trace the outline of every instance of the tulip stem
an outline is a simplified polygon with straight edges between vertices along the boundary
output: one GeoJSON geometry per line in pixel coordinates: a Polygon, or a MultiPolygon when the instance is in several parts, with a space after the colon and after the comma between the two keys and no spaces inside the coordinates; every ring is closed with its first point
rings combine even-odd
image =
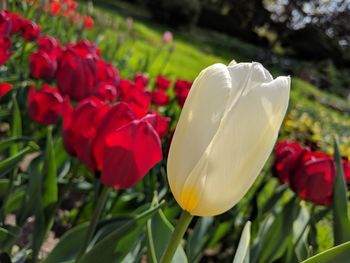
{"type": "Polygon", "coordinates": [[[103,187],[99,197],[94,211],[93,216],[88,229],[83,245],[80,250],[77,257],[77,261],[84,255],[89,244],[95,232],[98,222],[100,218],[107,199],[109,193],[111,189],[110,187],[101,186],[103,187]]]}
{"type": "Polygon", "coordinates": [[[192,215],[187,212],[187,211],[183,210],[181,214],[180,218],[176,226],[171,238],[163,255],[160,261],[160,263],[170,263],[176,251],[176,250],[180,243],[182,238],[184,235],[193,217],[192,215]]]}

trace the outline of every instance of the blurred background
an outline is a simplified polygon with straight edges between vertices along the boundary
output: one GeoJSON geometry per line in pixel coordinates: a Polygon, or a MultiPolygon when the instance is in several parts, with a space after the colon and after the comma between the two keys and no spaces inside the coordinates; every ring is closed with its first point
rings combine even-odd
{"type": "Polygon", "coordinates": [[[173,31],[182,33],[181,37],[207,44],[198,46],[204,53],[216,55],[227,58],[231,52],[235,60],[248,59],[255,60],[283,70],[287,74],[296,75],[324,90],[328,90],[342,96],[348,96],[350,83],[349,69],[350,65],[349,41],[350,37],[350,1],[346,0],[179,0],[175,1],[157,0],[140,1],[136,0],[124,1],[100,0],[92,3],[109,11],[111,15],[115,12],[121,15],[132,17],[156,28],[161,24],[173,31]],[[236,40],[244,41],[238,44],[236,40]]]}

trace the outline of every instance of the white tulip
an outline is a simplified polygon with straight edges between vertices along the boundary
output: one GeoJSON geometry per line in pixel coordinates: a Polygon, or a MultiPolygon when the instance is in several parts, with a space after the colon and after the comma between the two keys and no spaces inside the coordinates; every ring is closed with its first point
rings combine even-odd
{"type": "Polygon", "coordinates": [[[192,215],[203,216],[211,216],[223,213],[233,207],[245,194],[251,186],[261,171],[271,152],[276,141],[280,127],[288,106],[290,90],[290,77],[279,77],[274,79],[268,71],[259,63],[241,63],[237,64],[233,61],[227,66],[223,64],[215,64],[203,70],[194,82],[184,106],[176,128],[170,149],[167,166],[168,178],[171,190],[175,198],[181,207],[192,215]]]}

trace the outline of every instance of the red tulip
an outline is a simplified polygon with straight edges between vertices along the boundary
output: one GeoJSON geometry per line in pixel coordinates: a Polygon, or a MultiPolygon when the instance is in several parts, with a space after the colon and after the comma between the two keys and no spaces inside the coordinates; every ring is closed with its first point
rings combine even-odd
{"type": "Polygon", "coordinates": [[[151,114],[146,115],[144,119],[148,121],[153,127],[156,131],[160,138],[161,139],[167,134],[169,130],[170,118],[161,116],[157,111],[151,111],[151,114]]]}
{"type": "Polygon", "coordinates": [[[114,102],[116,100],[117,96],[117,90],[115,86],[108,84],[102,83],[98,85],[96,89],[96,93],[95,96],[101,100],[104,101],[114,102]]]}
{"type": "Polygon", "coordinates": [[[8,83],[0,83],[0,97],[1,97],[7,94],[13,87],[13,85],[8,83]]]}
{"type": "Polygon", "coordinates": [[[1,11],[0,12],[0,36],[9,36],[10,33],[12,29],[12,25],[11,14],[7,11],[3,10],[1,11]]]}
{"type": "Polygon", "coordinates": [[[118,86],[120,79],[119,72],[114,67],[111,63],[106,63],[104,60],[100,59],[99,58],[97,65],[97,81],[100,82],[112,85],[116,87],[118,86]]]}
{"type": "Polygon", "coordinates": [[[156,79],[156,84],[155,82],[156,89],[166,90],[170,87],[171,81],[165,77],[160,75],[158,75],[156,79]]]}
{"type": "Polygon", "coordinates": [[[292,188],[302,199],[310,201],[318,205],[323,205],[327,206],[332,202],[333,196],[333,189],[336,177],[335,176],[336,171],[334,163],[332,159],[327,155],[323,153],[307,151],[303,154],[302,159],[294,175],[290,177],[290,183],[292,188]]]}
{"type": "Polygon", "coordinates": [[[0,66],[4,64],[11,56],[10,48],[11,44],[11,39],[9,37],[5,36],[0,36],[0,66]]]}
{"type": "Polygon", "coordinates": [[[59,2],[57,1],[52,1],[50,4],[50,14],[53,15],[58,15],[56,14],[60,13],[62,6],[63,5],[59,2]]]}
{"type": "Polygon", "coordinates": [[[39,50],[40,51],[31,54],[29,60],[30,58],[30,68],[31,76],[38,79],[43,79],[48,81],[52,79],[55,75],[57,68],[57,63],[56,58],[51,56],[47,53],[43,51],[39,50]]]}
{"type": "Polygon", "coordinates": [[[135,120],[108,134],[105,139],[104,156],[101,177],[101,182],[106,185],[118,189],[125,189],[133,186],[142,179],[151,168],[162,159],[161,144],[158,136],[152,126],[146,120],[135,120]]]}
{"type": "Polygon", "coordinates": [[[97,128],[104,115],[107,113],[110,107],[95,97],[91,97],[81,101],[74,110],[72,114],[67,121],[67,123],[64,127],[64,144],[66,149],[69,153],[78,157],[78,159],[85,163],[91,171],[95,170],[91,156],[90,148],[91,142],[95,137],[97,128]]]}
{"type": "Polygon", "coordinates": [[[90,46],[85,45],[81,43],[74,46],[70,46],[64,51],[60,60],[56,76],[57,80],[58,88],[62,94],[67,94],[71,99],[76,100],[81,100],[94,94],[95,90],[96,80],[95,74],[96,74],[97,61],[97,57],[96,51],[90,46]]]}
{"type": "Polygon", "coordinates": [[[149,92],[145,90],[141,90],[134,86],[128,90],[129,91],[122,96],[121,95],[121,100],[128,103],[131,108],[132,108],[139,118],[140,118],[146,115],[150,107],[150,94],[149,92]]]}
{"type": "Polygon", "coordinates": [[[23,20],[22,29],[22,37],[27,41],[36,41],[40,34],[40,27],[35,23],[31,21],[27,20],[23,20]]]}
{"type": "Polygon", "coordinates": [[[170,99],[170,98],[166,93],[166,91],[162,89],[158,89],[153,91],[151,97],[152,95],[152,103],[157,106],[165,106],[169,103],[170,99]]]}
{"type": "Polygon", "coordinates": [[[59,42],[56,38],[49,36],[43,36],[38,38],[38,46],[40,51],[43,51],[54,57],[58,58],[61,54],[62,51],[61,50],[59,42]]]}
{"type": "Polygon", "coordinates": [[[44,84],[39,91],[35,91],[35,87],[32,86],[29,91],[28,100],[28,113],[31,119],[32,119],[38,123],[43,125],[47,125],[56,123],[57,121],[62,115],[65,108],[69,102],[67,99],[63,99],[59,92],[55,89],[51,87],[47,84],[44,84]]]}
{"type": "Polygon", "coordinates": [[[191,82],[184,80],[178,80],[175,82],[174,89],[175,93],[177,97],[178,103],[181,106],[179,107],[183,107],[183,106],[191,88],[192,84],[191,82]]]}
{"type": "Polygon", "coordinates": [[[10,13],[12,23],[11,32],[12,33],[17,33],[21,31],[23,26],[23,22],[24,20],[19,14],[15,13],[10,13]]]}
{"type": "Polygon", "coordinates": [[[136,73],[134,77],[134,80],[136,84],[146,87],[148,85],[149,81],[149,77],[146,75],[142,73],[136,73]]]}
{"type": "Polygon", "coordinates": [[[275,152],[275,159],[273,167],[274,175],[280,179],[284,183],[288,183],[291,176],[293,176],[300,160],[302,156],[306,149],[296,142],[282,141],[276,145],[275,152]]]}
{"type": "Polygon", "coordinates": [[[88,29],[86,30],[93,28],[94,24],[94,22],[93,18],[92,18],[89,16],[83,16],[84,29],[88,29]]]}
{"type": "Polygon", "coordinates": [[[350,162],[348,160],[344,159],[343,158],[342,163],[343,169],[345,181],[348,183],[350,183],[350,162]]]}
{"type": "Polygon", "coordinates": [[[104,157],[104,151],[103,151],[105,143],[105,138],[107,134],[115,131],[124,126],[128,124],[132,121],[136,119],[136,115],[130,107],[125,102],[120,102],[113,106],[104,117],[101,121],[99,126],[95,137],[92,143],[92,151],[96,169],[101,171],[103,163],[104,157]]]}

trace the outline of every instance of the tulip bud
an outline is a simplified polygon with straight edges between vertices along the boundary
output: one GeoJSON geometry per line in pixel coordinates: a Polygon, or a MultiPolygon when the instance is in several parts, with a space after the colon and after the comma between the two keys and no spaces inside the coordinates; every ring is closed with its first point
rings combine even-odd
{"type": "Polygon", "coordinates": [[[269,72],[259,63],[239,63],[231,62],[228,67],[222,64],[215,64],[202,71],[194,82],[185,103],[177,125],[170,149],[167,168],[169,184],[175,198],[182,208],[193,215],[204,216],[211,216],[223,213],[233,207],[244,196],[255,180],[269,156],[276,141],[280,127],[288,106],[290,87],[290,77],[273,78],[269,72]]]}

